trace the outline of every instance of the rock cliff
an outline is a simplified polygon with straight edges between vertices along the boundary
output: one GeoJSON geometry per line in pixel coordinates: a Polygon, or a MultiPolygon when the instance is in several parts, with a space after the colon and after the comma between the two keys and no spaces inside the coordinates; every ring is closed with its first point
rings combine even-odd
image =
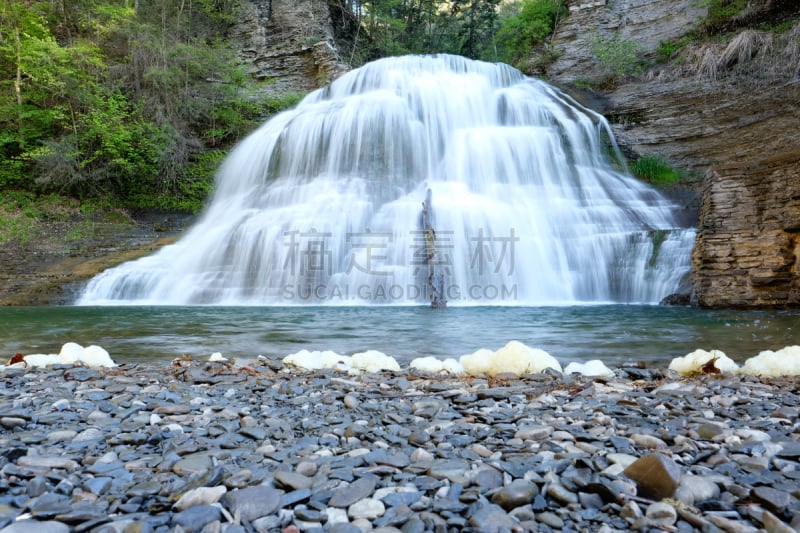
{"type": "Polygon", "coordinates": [[[271,81],[265,88],[266,93],[277,96],[294,93],[305,93],[321,87],[348,69],[340,59],[337,47],[333,21],[327,0],[241,0],[238,19],[233,36],[239,43],[241,57],[248,63],[251,75],[258,79],[271,81]]]}
{"type": "Polygon", "coordinates": [[[693,0],[566,0],[568,15],[559,20],[551,44],[558,59],[547,68],[547,77],[561,84],[583,81],[600,81],[606,74],[592,49],[592,41],[599,39],[613,39],[634,42],[644,54],[653,54],[661,42],[680,37],[698,25],[707,10],[700,7],[701,3],[693,0]]]}
{"type": "MultiPolygon", "coordinates": [[[[766,155],[792,151],[797,142],[795,133],[800,117],[800,25],[780,36],[752,30],[749,26],[732,29],[726,42],[687,45],[671,64],[652,67],[642,75],[608,90],[582,91],[574,89],[576,82],[600,85],[607,76],[591,49],[591,41],[598,35],[606,39],[616,38],[635,43],[645,62],[653,60],[660,42],[681,37],[696,29],[705,12],[695,0],[628,0],[584,2],[577,0],[570,3],[569,14],[558,25],[551,44],[560,57],[546,71],[550,80],[570,91],[609,119],[618,141],[632,158],[647,155],[663,156],[675,166],[704,173],[709,165],[762,158],[766,155]]],[[[800,16],[800,3],[790,6],[775,0],[755,2],[747,20],[768,20],[771,12],[778,22],[800,16]]]]}
{"type": "Polygon", "coordinates": [[[693,271],[692,303],[705,307],[723,306],[730,307],[785,306],[800,304],[800,151],[782,156],[745,163],[736,163],[712,167],[705,178],[700,224],[693,256],[693,271]]]}
{"type": "Polygon", "coordinates": [[[630,157],[662,156],[675,166],[706,175],[699,192],[703,197],[693,261],[691,302],[706,307],[800,306],[800,239],[800,173],[800,142],[797,137],[800,113],[800,3],[781,0],[754,0],[746,11],[722,28],[727,38],[690,43],[668,64],[652,67],[639,77],[606,90],[578,90],[575,85],[601,86],[608,75],[591,52],[591,40],[615,38],[635,42],[644,59],[652,61],[660,41],[679,38],[695,29],[703,12],[693,0],[650,0],[571,1],[569,15],[561,21],[551,43],[560,57],[548,70],[549,79],[609,118],[617,140],[630,157]],[[781,32],[759,29],[761,23],[785,26],[781,32]]]}

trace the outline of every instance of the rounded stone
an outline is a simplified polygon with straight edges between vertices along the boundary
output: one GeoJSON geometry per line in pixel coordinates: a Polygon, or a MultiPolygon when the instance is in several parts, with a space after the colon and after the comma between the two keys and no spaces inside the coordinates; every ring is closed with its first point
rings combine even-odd
{"type": "Polygon", "coordinates": [[[493,495],[492,502],[500,506],[507,511],[523,505],[529,504],[539,492],[538,488],[535,484],[523,479],[517,479],[502,488],[493,495]]]}
{"type": "Polygon", "coordinates": [[[383,515],[385,511],[385,506],[383,502],[379,500],[371,498],[367,498],[356,502],[348,507],[347,513],[349,518],[353,520],[363,519],[372,520],[383,515]]]}
{"type": "Polygon", "coordinates": [[[674,525],[677,520],[677,510],[671,505],[664,502],[656,502],[649,505],[646,511],[645,516],[649,519],[651,523],[658,525],[660,527],[674,525]]]}
{"type": "Polygon", "coordinates": [[[698,503],[718,498],[720,494],[719,486],[713,481],[702,476],[692,475],[685,475],[682,478],[677,489],[674,494],[675,499],[687,505],[694,505],[698,503]]]}

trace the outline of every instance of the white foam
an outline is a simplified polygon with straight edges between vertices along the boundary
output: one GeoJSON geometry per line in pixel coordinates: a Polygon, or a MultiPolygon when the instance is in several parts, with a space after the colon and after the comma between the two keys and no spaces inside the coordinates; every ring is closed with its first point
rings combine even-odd
{"type": "Polygon", "coordinates": [[[508,344],[494,352],[487,349],[481,349],[473,353],[460,357],[460,362],[466,373],[472,375],[485,374],[491,376],[495,376],[501,373],[513,373],[517,375],[542,372],[548,367],[561,372],[562,368],[558,361],[544,350],[529,347],[518,341],[510,341],[508,344]]]}
{"type": "Polygon", "coordinates": [[[585,363],[570,362],[564,370],[565,374],[577,373],[589,377],[604,377],[613,376],[614,372],[607,367],[601,360],[591,360],[585,363]]]}
{"type": "Polygon", "coordinates": [[[767,350],[760,352],[757,356],[747,359],[741,369],[741,373],[762,377],[796,376],[800,375],[800,346],[788,346],[778,351],[767,350]]]}
{"type": "Polygon", "coordinates": [[[382,370],[400,371],[400,366],[394,358],[376,350],[368,350],[368,351],[356,353],[351,358],[351,368],[372,373],[378,372],[382,370]]]}
{"type": "Polygon", "coordinates": [[[329,350],[323,351],[316,351],[302,350],[287,356],[282,360],[285,365],[307,370],[333,369],[347,371],[351,366],[350,357],[329,350]]]}
{"type": "Polygon", "coordinates": [[[677,372],[684,376],[688,376],[706,373],[737,373],[739,369],[738,365],[733,361],[723,352],[719,350],[713,350],[709,351],[698,349],[682,357],[675,358],[670,362],[669,369],[677,372]]]}
{"type": "Polygon", "coordinates": [[[81,364],[88,367],[104,367],[109,368],[117,366],[106,350],[99,346],[93,345],[85,348],[77,343],[69,342],[63,345],[59,354],[30,354],[23,357],[26,365],[30,367],[43,368],[54,365],[70,365],[81,364]]]}
{"type": "Polygon", "coordinates": [[[447,373],[456,375],[460,375],[466,373],[463,367],[455,358],[448,358],[444,360],[440,360],[432,356],[416,358],[410,362],[409,368],[420,372],[439,373],[447,373]]]}

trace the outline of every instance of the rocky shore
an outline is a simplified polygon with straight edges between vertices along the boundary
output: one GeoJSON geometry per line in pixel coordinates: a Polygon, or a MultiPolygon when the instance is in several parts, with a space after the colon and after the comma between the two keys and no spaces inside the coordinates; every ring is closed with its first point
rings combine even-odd
{"type": "Polygon", "coordinates": [[[66,366],[37,369],[5,368],[0,389],[0,532],[77,532],[406,531],[673,531],[788,532],[800,529],[800,432],[798,378],[764,380],[715,374],[686,379],[665,370],[618,369],[613,377],[595,380],[552,372],[531,375],[457,378],[407,372],[364,373],[356,376],[331,371],[289,372],[271,361],[214,362],[185,360],[105,369],[66,366]]]}

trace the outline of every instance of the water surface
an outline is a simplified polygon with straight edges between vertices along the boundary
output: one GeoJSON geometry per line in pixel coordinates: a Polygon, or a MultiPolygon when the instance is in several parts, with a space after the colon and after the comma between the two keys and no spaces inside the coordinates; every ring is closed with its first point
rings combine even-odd
{"type": "Polygon", "coordinates": [[[204,359],[215,351],[229,357],[252,358],[260,354],[276,360],[300,350],[333,350],[346,355],[373,348],[391,355],[404,367],[416,356],[457,357],[480,348],[498,348],[511,340],[518,340],[530,346],[546,350],[563,363],[600,359],[612,366],[636,363],[659,366],[698,348],[720,349],[739,363],[761,351],[800,343],[800,311],[710,311],[687,308],[621,305],[555,307],[465,307],[436,311],[424,306],[392,307],[180,307],[176,306],[86,307],[0,307],[0,343],[4,360],[15,353],[57,353],[64,342],[103,346],[117,362],[142,362],[171,359],[183,355],[204,359]]]}

